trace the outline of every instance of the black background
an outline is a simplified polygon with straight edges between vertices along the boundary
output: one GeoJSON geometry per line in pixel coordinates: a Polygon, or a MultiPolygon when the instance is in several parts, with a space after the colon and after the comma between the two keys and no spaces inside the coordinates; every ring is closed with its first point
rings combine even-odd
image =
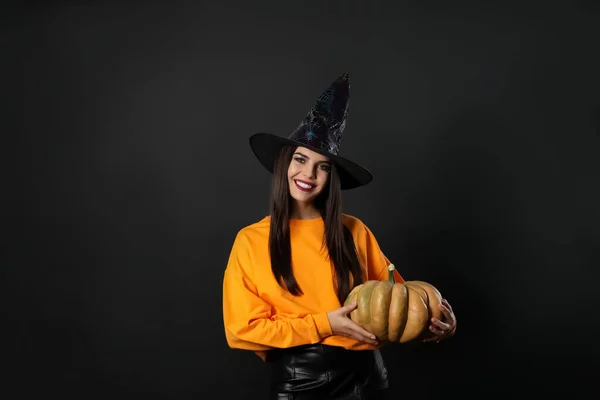
{"type": "Polygon", "coordinates": [[[341,1],[217,2],[90,2],[36,3],[3,11],[4,158],[7,181],[18,189],[4,191],[5,248],[3,265],[4,385],[7,399],[25,398],[34,393],[84,399],[143,398],[147,399],[264,398],[268,381],[264,365],[256,355],[227,348],[222,321],[220,282],[236,231],[266,215],[270,178],[253,156],[246,138],[256,130],[288,135],[322,91],[343,71],[351,72],[352,102],[342,154],[368,167],[376,177],[370,186],[345,193],[344,210],[363,219],[405,278],[432,281],[452,303],[459,322],[456,337],[437,345],[416,344],[383,349],[392,380],[389,397],[447,398],[478,394],[538,395],[555,392],[578,392],[595,385],[598,374],[598,303],[592,274],[600,264],[599,17],[594,2],[369,2],[341,1]]]}

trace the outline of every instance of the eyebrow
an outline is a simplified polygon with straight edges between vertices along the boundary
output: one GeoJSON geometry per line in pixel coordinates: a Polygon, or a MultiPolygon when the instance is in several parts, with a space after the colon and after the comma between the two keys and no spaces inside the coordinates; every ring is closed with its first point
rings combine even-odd
{"type": "MultiPolygon", "coordinates": [[[[294,155],[300,155],[308,159],[309,159],[311,158],[306,155],[300,152],[295,152],[294,155]]],[[[330,161],[326,160],[322,161],[320,163],[330,164],[330,161]]]]}

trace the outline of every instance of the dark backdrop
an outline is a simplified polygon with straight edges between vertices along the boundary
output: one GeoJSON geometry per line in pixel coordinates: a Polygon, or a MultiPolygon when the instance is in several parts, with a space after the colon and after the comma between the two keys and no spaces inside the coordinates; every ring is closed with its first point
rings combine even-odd
{"type": "Polygon", "coordinates": [[[40,393],[85,399],[143,398],[176,400],[207,398],[210,391],[221,391],[223,398],[262,398],[268,382],[264,365],[255,355],[227,348],[221,314],[221,280],[236,231],[266,215],[270,178],[250,152],[247,136],[259,130],[288,135],[324,88],[343,71],[351,72],[353,101],[341,153],[369,167],[377,177],[371,185],[345,194],[345,211],[360,217],[371,229],[405,278],[434,282],[453,305],[460,324],[455,337],[438,345],[409,345],[384,349],[392,381],[389,399],[413,394],[423,398],[505,393],[534,395],[560,391],[580,391],[596,383],[599,351],[596,283],[591,274],[600,264],[600,178],[598,8],[590,2],[419,2],[420,6],[351,1],[207,2],[169,2],[107,3],[103,2],[41,3],[3,12],[4,77],[6,171],[19,190],[4,192],[6,232],[3,272],[4,345],[4,388],[17,387],[7,400],[40,393]]]}

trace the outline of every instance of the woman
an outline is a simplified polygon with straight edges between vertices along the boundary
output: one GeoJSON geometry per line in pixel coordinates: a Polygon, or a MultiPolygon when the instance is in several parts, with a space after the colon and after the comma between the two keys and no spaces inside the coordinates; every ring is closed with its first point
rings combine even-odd
{"type": "MultiPolygon", "coordinates": [[[[254,351],[272,367],[272,399],[375,399],[387,385],[387,372],[379,351],[379,342],[377,338],[346,317],[357,305],[341,306],[353,287],[367,280],[387,280],[390,262],[382,252],[372,232],[358,218],[342,213],[341,192],[365,185],[373,179],[370,171],[339,155],[339,147],[345,128],[349,99],[349,77],[345,73],[323,93],[298,127],[288,138],[262,133],[254,134],[250,140],[251,147],[258,159],[273,175],[273,180],[269,216],[240,230],[235,239],[224,276],[223,289],[223,312],[226,336],[229,347],[254,351]]],[[[435,333],[434,340],[438,341],[452,335],[457,322],[449,304],[445,300],[441,307],[446,317],[444,321],[433,320],[429,330],[435,333]]],[[[396,282],[405,282],[395,270],[396,282]]]]}

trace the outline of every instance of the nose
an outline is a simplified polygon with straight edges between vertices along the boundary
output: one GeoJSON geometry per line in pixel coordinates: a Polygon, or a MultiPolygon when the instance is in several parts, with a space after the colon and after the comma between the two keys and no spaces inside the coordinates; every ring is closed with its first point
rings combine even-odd
{"type": "Polygon", "coordinates": [[[312,179],[316,179],[316,169],[317,167],[308,163],[306,163],[304,169],[304,173],[307,178],[312,179]]]}

